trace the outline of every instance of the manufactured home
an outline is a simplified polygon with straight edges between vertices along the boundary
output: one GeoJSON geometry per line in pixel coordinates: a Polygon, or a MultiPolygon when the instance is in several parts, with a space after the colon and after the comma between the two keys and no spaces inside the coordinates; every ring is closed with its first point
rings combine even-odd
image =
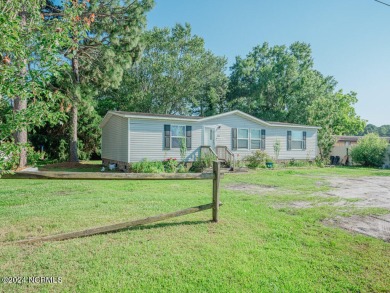
{"type": "Polygon", "coordinates": [[[185,161],[189,162],[193,161],[204,152],[211,152],[217,155],[220,160],[224,161],[241,160],[256,150],[263,150],[272,157],[276,157],[274,149],[275,143],[280,144],[279,160],[313,160],[317,154],[317,131],[320,127],[285,123],[264,121],[238,110],[207,117],[170,115],[116,111],[109,111],[100,125],[102,129],[102,159],[104,164],[116,163],[120,170],[126,171],[130,163],[137,162],[144,159],[151,160],[164,160],[168,158],[175,158],[179,160],[185,152],[185,161]]]}

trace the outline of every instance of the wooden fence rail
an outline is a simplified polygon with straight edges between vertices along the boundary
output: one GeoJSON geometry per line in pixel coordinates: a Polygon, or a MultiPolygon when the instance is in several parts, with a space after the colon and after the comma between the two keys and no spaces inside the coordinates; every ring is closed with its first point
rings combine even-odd
{"type": "Polygon", "coordinates": [[[213,222],[218,222],[219,207],[223,204],[220,203],[220,180],[223,174],[220,173],[220,163],[216,161],[213,164],[213,173],[171,174],[132,174],[114,173],[68,172],[18,172],[13,175],[6,175],[1,178],[6,179],[46,179],[69,180],[69,179],[78,180],[198,180],[213,179],[212,203],[189,208],[171,213],[154,216],[142,219],[129,221],[73,232],[59,234],[27,239],[16,241],[19,244],[40,242],[49,241],[56,241],[88,236],[105,233],[113,232],[124,229],[160,221],[206,210],[212,208],[212,216],[213,222]]]}

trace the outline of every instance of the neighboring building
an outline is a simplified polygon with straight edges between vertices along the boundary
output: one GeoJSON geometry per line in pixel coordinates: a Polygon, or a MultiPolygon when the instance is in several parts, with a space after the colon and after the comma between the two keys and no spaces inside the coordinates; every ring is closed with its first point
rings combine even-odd
{"type": "Polygon", "coordinates": [[[339,157],[340,159],[340,163],[345,157],[349,155],[349,152],[352,146],[356,145],[358,140],[363,136],[336,136],[336,141],[330,155],[334,157],[339,157]]]}
{"type": "Polygon", "coordinates": [[[254,151],[261,149],[267,152],[270,156],[275,157],[274,148],[275,141],[279,141],[281,147],[278,159],[283,160],[298,159],[296,160],[313,159],[317,156],[317,131],[320,127],[274,122],[267,122],[240,111],[236,110],[230,112],[208,117],[186,116],[167,115],[114,111],[109,111],[100,125],[102,129],[102,159],[104,164],[116,163],[120,169],[127,170],[129,163],[137,162],[143,159],[154,160],[163,160],[169,158],[181,158],[180,147],[185,140],[186,144],[186,161],[195,161],[202,151],[214,151],[221,160],[241,160],[254,151]]]}
{"type": "MultiPolygon", "coordinates": [[[[347,160],[346,161],[348,155],[350,155],[350,151],[353,146],[357,144],[358,140],[364,136],[336,136],[336,141],[330,155],[332,157],[339,157],[339,163],[340,163],[344,164],[347,160]]],[[[387,153],[385,159],[385,164],[389,165],[390,163],[389,156],[387,153]]],[[[382,137],[386,139],[390,142],[390,138],[388,137],[382,137]]],[[[348,156],[348,162],[351,163],[351,160],[348,156]]],[[[390,145],[389,147],[389,152],[390,150],[390,145]]]]}

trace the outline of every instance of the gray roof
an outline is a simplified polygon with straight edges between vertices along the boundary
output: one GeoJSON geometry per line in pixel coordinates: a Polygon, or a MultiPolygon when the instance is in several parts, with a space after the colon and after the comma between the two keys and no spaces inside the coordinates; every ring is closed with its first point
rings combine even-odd
{"type": "Polygon", "coordinates": [[[139,112],[132,112],[120,111],[116,111],[114,112],[119,114],[126,115],[137,116],[156,117],[160,117],[175,118],[192,119],[196,120],[204,118],[205,117],[199,116],[188,116],[182,115],[164,114],[145,113],[139,112]]]}
{"type": "Polygon", "coordinates": [[[269,121],[265,121],[268,123],[272,125],[280,125],[293,126],[308,127],[316,127],[314,126],[299,124],[291,123],[281,122],[269,121]]]}
{"type": "Polygon", "coordinates": [[[320,127],[288,123],[280,122],[271,122],[265,121],[243,112],[238,110],[235,110],[228,112],[206,117],[198,116],[173,115],[169,114],[163,114],[145,113],[137,112],[115,111],[109,111],[106,115],[103,120],[100,124],[100,127],[103,127],[108,120],[113,115],[118,115],[124,117],[128,117],[130,118],[136,116],[136,117],[145,118],[155,119],[170,120],[170,119],[175,120],[191,120],[199,122],[205,122],[210,120],[228,115],[237,114],[241,116],[259,123],[265,124],[265,125],[278,127],[279,126],[289,126],[293,128],[311,128],[320,129],[320,127]]]}

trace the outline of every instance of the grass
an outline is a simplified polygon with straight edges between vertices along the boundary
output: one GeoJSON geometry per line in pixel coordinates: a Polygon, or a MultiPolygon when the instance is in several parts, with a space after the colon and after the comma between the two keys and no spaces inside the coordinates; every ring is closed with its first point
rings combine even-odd
{"type": "Polygon", "coordinates": [[[322,292],[326,291],[375,292],[388,292],[390,285],[390,243],[322,225],[320,221],[326,218],[358,212],[366,214],[366,210],[357,211],[328,205],[315,205],[338,199],[313,196],[318,192],[323,192],[330,189],[323,179],[328,176],[390,176],[390,171],[358,168],[296,168],[276,170],[261,170],[243,174],[226,175],[222,182],[220,224],[210,223],[211,210],[151,225],[91,237],[32,245],[14,245],[11,241],[30,237],[71,231],[159,214],[211,202],[211,181],[88,181],[0,180],[0,270],[2,276],[62,276],[62,284],[0,284],[0,291],[19,292],[89,292],[112,291],[147,292],[252,292],[322,292]],[[277,190],[259,195],[229,190],[229,184],[247,184],[275,186],[277,190]],[[313,208],[295,209],[285,205],[293,201],[307,201],[313,203],[313,208]]]}

